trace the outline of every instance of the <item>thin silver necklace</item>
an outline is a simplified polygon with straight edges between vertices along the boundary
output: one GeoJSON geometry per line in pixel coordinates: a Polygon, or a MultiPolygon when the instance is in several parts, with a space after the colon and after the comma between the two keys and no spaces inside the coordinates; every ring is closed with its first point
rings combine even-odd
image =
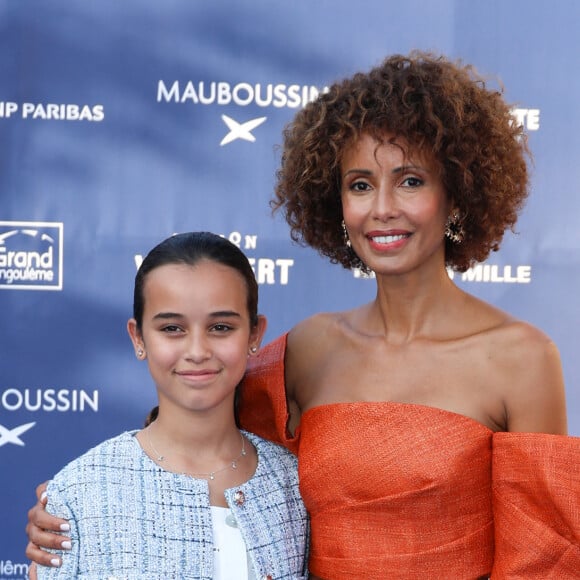
{"type": "MultiPolygon", "coordinates": [[[[228,469],[236,470],[238,466],[238,463],[247,453],[245,449],[245,439],[242,433],[239,432],[241,439],[241,451],[239,455],[223,467],[208,473],[187,473],[183,472],[184,475],[188,475],[195,478],[202,478],[210,480],[214,480],[216,474],[220,473],[228,469]]],[[[144,430],[145,431],[150,449],[152,450],[155,457],[155,461],[159,463],[164,463],[166,459],[165,455],[159,453],[153,444],[150,435],[150,428],[144,430]]],[[[166,463],[166,467],[170,466],[170,463],[166,463]]]]}

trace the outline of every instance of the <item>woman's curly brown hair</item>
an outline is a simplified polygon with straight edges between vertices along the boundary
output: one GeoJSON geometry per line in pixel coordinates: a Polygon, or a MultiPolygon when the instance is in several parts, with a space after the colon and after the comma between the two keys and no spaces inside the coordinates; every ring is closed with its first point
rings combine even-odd
{"type": "Polygon", "coordinates": [[[285,129],[283,150],[272,207],[276,210],[282,207],[294,241],[311,246],[335,263],[351,268],[361,264],[357,256],[345,246],[341,226],[342,217],[340,163],[344,150],[364,132],[381,141],[387,132],[405,141],[411,150],[425,150],[431,152],[439,164],[444,187],[463,218],[465,237],[461,245],[446,240],[446,265],[461,272],[486,259],[490,252],[498,249],[506,230],[514,226],[528,193],[528,176],[526,158],[529,154],[522,128],[516,122],[500,91],[487,88],[483,79],[470,66],[429,53],[414,51],[408,56],[394,55],[372,70],[334,84],[314,101],[305,106],[285,129]]]}

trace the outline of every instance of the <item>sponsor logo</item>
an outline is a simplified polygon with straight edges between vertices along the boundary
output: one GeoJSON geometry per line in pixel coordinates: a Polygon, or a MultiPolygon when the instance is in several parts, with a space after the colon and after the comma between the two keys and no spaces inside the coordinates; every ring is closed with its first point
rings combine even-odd
{"type": "Polygon", "coordinates": [[[83,389],[55,389],[51,388],[45,389],[28,389],[20,390],[16,388],[8,388],[0,393],[0,409],[13,412],[17,411],[44,412],[84,412],[90,410],[98,413],[99,407],[99,390],[88,391],[83,389]]]}
{"type": "Polygon", "coordinates": [[[0,101],[0,118],[7,118],[16,117],[28,120],[71,121],[80,121],[99,122],[105,119],[104,107],[102,104],[92,105],[82,105],[69,103],[67,104],[43,103],[0,101]]]}
{"type": "Polygon", "coordinates": [[[30,429],[37,423],[31,422],[19,426],[12,429],[7,428],[0,423],[0,447],[8,443],[20,446],[24,446],[25,444],[19,436],[24,433],[30,429]]]}
{"type": "MultiPolygon", "coordinates": [[[[531,265],[517,265],[519,266],[507,265],[478,264],[462,273],[457,273],[449,269],[447,271],[449,277],[453,280],[457,279],[463,282],[519,284],[529,284],[532,280],[532,269],[531,265]]],[[[368,275],[356,267],[352,271],[355,278],[371,279],[375,278],[375,274],[372,272],[368,275]]]]}
{"type": "MultiPolygon", "coordinates": [[[[259,83],[255,84],[244,82],[233,84],[224,81],[196,82],[190,81],[183,83],[176,81],[167,85],[163,80],[159,80],[157,87],[157,103],[163,103],[192,104],[205,106],[214,105],[223,106],[236,105],[240,107],[255,106],[262,108],[299,108],[318,97],[319,94],[327,89],[309,85],[263,84],[259,83]]],[[[257,141],[252,131],[267,120],[266,116],[257,117],[245,122],[239,122],[230,116],[223,114],[221,116],[229,131],[221,140],[220,146],[225,146],[239,139],[251,142],[257,141]]]]}
{"type": "Polygon", "coordinates": [[[174,81],[169,87],[160,79],[157,88],[157,102],[188,103],[198,105],[217,105],[224,106],[233,104],[243,107],[254,105],[263,108],[271,107],[280,108],[301,108],[309,102],[317,98],[320,93],[327,90],[312,85],[260,84],[252,84],[244,82],[233,85],[223,81],[217,82],[213,81],[207,82],[201,81],[196,83],[192,81],[182,84],[178,81],[174,81]]]}
{"type": "Polygon", "coordinates": [[[260,117],[243,123],[239,123],[227,115],[222,115],[222,119],[228,127],[229,131],[225,136],[220,143],[220,147],[230,143],[235,140],[242,139],[251,142],[255,142],[256,139],[251,131],[266,121],[267,117],[260,117]]]}
{"type": "MultiPolygon", "coordinates": [[[[91,392],[81,389],[28,389],[20,390],[16,388],[9,388],[0,392],[0,410],[11,412],[25,411],[32,412],[72,412],[83,413],[88,411],[99,412],[99,391],[95,389],[91,392]]],[[[35,426],[37,422],[29,422],[10,429],[4,425],[0,424],[0,447],[9,444],[24,446],[25,444],[21,436],[35,426]]]]}
{"type": "Polygon", "coordinates": [[[452,271],[447,271],[451,279],[459,278],[463,282],[503,283],[510,284],[527,284],[531,282],[532,269],[531,265],[517,265],[519,266],[507,265],[477,264],[477,265],[460,274],[452,271]]]}
{"type": "Polygon", "coordinates": [[[0,221],[0,289],[25,290],[62,290],[63,284],[63,223],[53,222],[22,222],[0,221]]]}

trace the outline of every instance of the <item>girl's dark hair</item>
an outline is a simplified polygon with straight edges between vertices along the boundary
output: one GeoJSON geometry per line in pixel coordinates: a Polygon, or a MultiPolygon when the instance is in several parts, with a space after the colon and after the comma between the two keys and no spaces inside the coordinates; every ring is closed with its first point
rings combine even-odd
{"type": "MultiPolygon", "coordinates": [[[[135,277],[133,306],[133,314],[138,330],[142,332],[142,327],[144,308],[144,285],[149,273],[159,267],[172,264],[182,264],[194,266],[201,261],[212,261],[229,267],[239,272],[245,281],[247,290],[247,305],[251,327],[254,328],[258,323],[258,285],[252,268],[245,254],[236,246],[221,236],[208,232],[189,232],[174,235],[161,242],[150,251],[144,259],[135,277]]],[[[158,406],[149,413],[145,423],[147,425],[156,419],[158,414],[158,406]]]]}

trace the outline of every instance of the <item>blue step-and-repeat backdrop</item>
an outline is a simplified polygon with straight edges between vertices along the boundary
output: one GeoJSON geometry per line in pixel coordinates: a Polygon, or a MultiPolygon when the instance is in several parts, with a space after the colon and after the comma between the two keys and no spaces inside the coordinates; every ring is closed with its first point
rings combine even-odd
{"type": "Polygon", "coordinates": [[[373,298],[374,282],[328,263],[312,250],[291,244],[287,225],[269,210],[283,127],[300,107],[334,80],[377,64],[388,54],[426,48],[473,63],[479,71],[503,83],[518,120],[526,127],[535,158],[531,196],[514,234],[508,234],[500,252],[455,280],[465,289],[542,328],[559,346],[566,375],[570,434],[580,435],[580,307],[578,296],[580,285],[580,44],[575,25],[580,24],[580,1],[490,0],[484,2],[412,0],[197,0],[101,0],[95,3],[52,0],[0,0],[0,580],[26,578],[25,535],[26,512],[35,500],[34,488],[69,460],[105,438],[140,425],[156,397],[145,366],[136,361],[124,326],[131,313],[133,278],[141,256],[155,244],[175,232],[204,228],[227,236],[247,253],[254,265],[261,292],[261,311],[269,317],[268,341],[313,312],[348,308],[373,298]]]}

